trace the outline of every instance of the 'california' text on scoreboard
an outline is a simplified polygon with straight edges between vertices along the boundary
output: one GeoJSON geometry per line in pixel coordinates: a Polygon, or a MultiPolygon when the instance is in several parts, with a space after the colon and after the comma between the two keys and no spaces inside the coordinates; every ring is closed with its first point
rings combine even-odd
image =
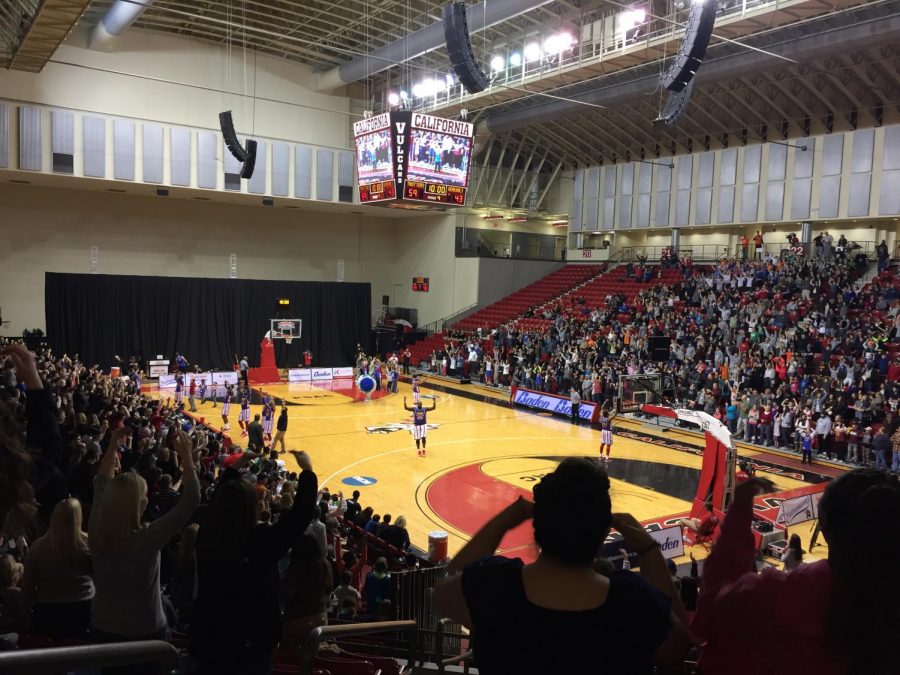
{"type": "Polygon", "coordinates": [[[465,206],[468,188],[475,126],[465,121],[447,119],[409,111],[396,111],[370,117],[354,123],[354,135],[356,143],[359,197],[362,204],[397,205],[417,203],[456,206],[465,206]]]}

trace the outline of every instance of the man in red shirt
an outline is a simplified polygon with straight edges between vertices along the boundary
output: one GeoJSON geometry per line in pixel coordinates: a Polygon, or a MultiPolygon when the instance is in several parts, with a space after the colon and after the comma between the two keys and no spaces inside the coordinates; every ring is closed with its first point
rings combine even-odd
{"type": "Polygon", "coordinates": [[[719,517],[714,513],[712,502],[705,502],[706,513],[700,518],[686,518],[680,520],[680,524],[695,533],[698,538],[709,539],[712,535],[719,523],[719,517]]]}
{"type": "Polygon", "coordinates": [[[192,378],[190,381],[189,390],[189,397],[188,399],[190,407],[190,412],[195,412],[197,411],[195,403],[196,383],[196,379],[192,378]]]}
{"type": "Polygon", "coordinates": [[[761,260],[763,252],[763,237],[759,230],[753,238],[755,248],[755,256],[756,260],[761,260]]]}

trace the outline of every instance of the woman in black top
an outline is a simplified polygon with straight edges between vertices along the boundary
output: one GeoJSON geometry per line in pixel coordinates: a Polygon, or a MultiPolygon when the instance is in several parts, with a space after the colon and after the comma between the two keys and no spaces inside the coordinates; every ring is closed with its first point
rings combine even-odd
{"type": "Polygon", "coordinates": [[[651,673],[655,664],[679,664],[689,647],[688,633],[683,625],[684,611],[657,544],[630,514],[611,514],[608,477],[603,469],[587,459],[568,458],[534,488],[534,504],[521,498],[485,525],[448,566],[448,577],[439,584],[438,593],[442,614],[457,620],[473,630],[472,643],[479,671],[485,675],[500,673],[535,674],[581,672],[626,674],[651,673]],[[638,553],[641,575],[621,570],[606,576],[596,573],[592,565],[612,525],[621,533],[629,547],[638,553]],[[541,550],[538,560],[526,566],[521,560],[492,556],[506,532],[532,518],[536,542],[541,550]]]}
{"type": "Polygon", "coordinates": [[[191,633],[191,652],[198,664],[198,675],[261,675],[269,673],[273,651],[282,639],[282,626],[279,602],[279,578],[277,564],[307,528],[316,512],[317,478],[306,453],[294,452],[302,472],[298,479],[296,498],[290,511],[283,514],[274,526],[258,525],[256,490],[233,468],[228,469],[212,498],[200,526],[197,543],[198,593],[191,633]]]}

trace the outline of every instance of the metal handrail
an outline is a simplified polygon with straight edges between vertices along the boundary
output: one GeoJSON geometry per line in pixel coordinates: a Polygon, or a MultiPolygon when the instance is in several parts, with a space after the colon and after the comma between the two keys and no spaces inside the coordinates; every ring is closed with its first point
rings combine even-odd
{"type": "Polygon", "coordinates": [[[392,632],[403,632],[409,634],[409,643],[408,668],[410,673],[415,667],[418,648],[418,628],[415,620],[404,620],[340,625],[320,626],[312,630],[305,640],[300,652],[300,675],[312,675],[314,661],[323,640],[331,638],[335,639],[392,632]]]}
{"type": "Polygon", "coordinates": [[[463,314],[477,307],[479,303],[476,302],[445,317],[436,320],[425,325],[422,329],[429,335],[439,332],[443,332],[445,326],[449,323],[453,323],[453,320],[458,319],[463,314]]]}
{"type": "Polygon", "coordinates": [[[160,675],[176,670],[179,664],[179,655],[174,646],[164,641],[154,640],[93,645],[0,652],[0,673],[7,675],[49,675],[86,668],[106,668],[126,666],[151,662],[158,662],[160,675]]]}
{"type": "MultiPolygon", "coordinates": [[[[449,623],[457,623],[449,618],[443,618],[438,621],[436,632],[435,649],[435,659],[439,675],[444,675],[446,666],[452,666],[460,663],[464,663],[464,672],[468,673],[469,667],[474,661],[474,652],[470,649],[464,654],[459,654],[445,658],[443,652],[444,642],[444,638],[447,634],[444,627],[449,623]]],[[[452,634],[453,637],[464,637],[464,634],[452,634]]]]}

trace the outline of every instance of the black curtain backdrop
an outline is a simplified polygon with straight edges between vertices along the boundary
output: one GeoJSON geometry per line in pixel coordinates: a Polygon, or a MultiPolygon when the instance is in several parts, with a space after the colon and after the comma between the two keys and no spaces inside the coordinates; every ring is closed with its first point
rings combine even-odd
{"type": "Polygon", "coordinates": [[[290,318],[302,319],[302,337],[288,346],[281,340],[274,341],[277,367],[298,367],[305,349],[313,351],[314,364],[328,367],[352,365],[357,344],[368,347],[371,335],[371,292],[369,283],[343,283],[45,273],[45,309],[48,340],[56,353],[78,353],[86,364],[110,365],[115,354],[126,360],[133,354],[146,362],[160,354],[172,360],[176,351],[204,369],[230,369],[235,357],[248,356],[251,366],[259,365],[259,345],[270,324],[270,320],[279,316],[277,298],[290,298],[290,318]]]}

